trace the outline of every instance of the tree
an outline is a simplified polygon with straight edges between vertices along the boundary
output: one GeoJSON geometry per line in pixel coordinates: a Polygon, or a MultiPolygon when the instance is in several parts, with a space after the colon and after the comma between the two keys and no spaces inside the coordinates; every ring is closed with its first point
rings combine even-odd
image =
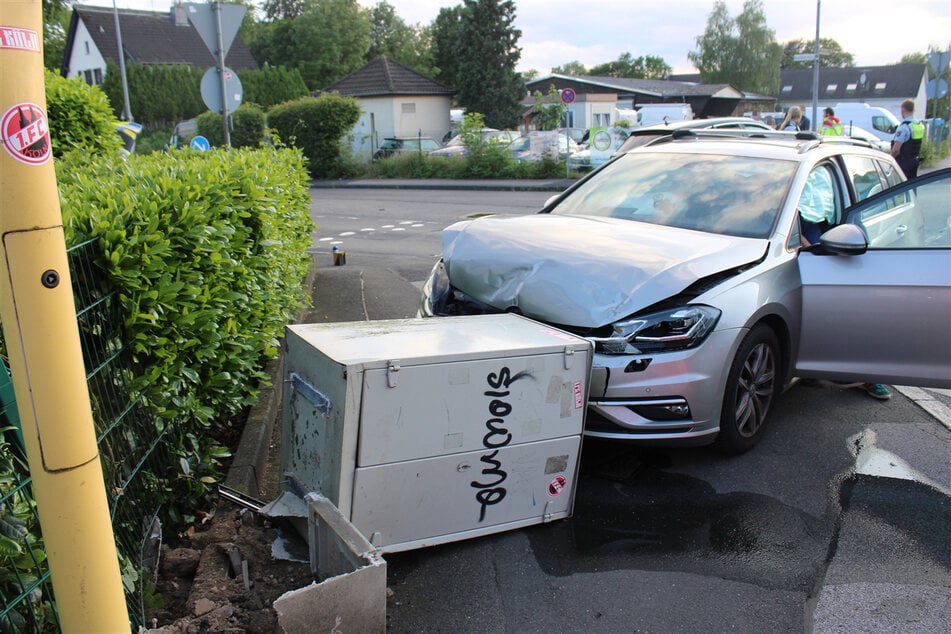
{"type": "Polygon", "coordinates": [[[430,28],[432,37],[431,44],[432,58],[436,71],[434,78],[447,85],[458,88],[460,75],[459,69],[460,61],[460,55],[459,46],[462,39],[462,19],[463,9],[461,5],[449,8],[441,8],[430,28]]]}
{"type": "Polygon", "coordinates": [[[470,112],[483,113],[488,126],[498,128],[511,128],[517,125],[521,112],[520,102],[525,85],[515,68],[522,51],[517,45],[521,32],[513,26],[515,18],[515,3],[511,0],[466,0],[462,14],[458,73],[456,87],[459,91],[459,102],[470,112]]]}
{"type": "Polygon", "coordinates": [[[326,86],[363,65],[370,45],[370,15],[360,7],[355,0],[304,0],[304,10],[297,18],[274,21],[252,47],[252,51],[259,63],[298,69],[310,90],[317,90],[326,86]]]}
{"type": "Polygon", "coordinates": [[[552,68],[551,72],[554,74],[568,75],[573,76],[584,76],[590,74],[584,64],[579,61],[575,60],[564,64],[564,65],[552,68]]]}
{"type": "Polygon", "coordinates": [[[700,72],[702,81],[709,84],[728,83],[746,91],[775,95],[779,87],[779,67],[783,49],[775,40],[775,34],[766,24],[762,0],[745,0],[742,11],[735,20],[731,17],[723,0],[717,0],[709,17],[704,34],[696,38],[698,50],[687,54],[700,72]]]}
{"type": "Polygon", "coordinates": [[[633,58],[629,52],[624,52],[617,60],[592,67],[588,73],[593,76],[601,76],[648,79],[661,79],[672,70],[670,66],[666,64],[662,58],[651,56],[633,58]]]}
{"type": "Polygon", "coordinates": [[[44,68],[59,73],[65,52],[67,32],[71,16],[71,10],[65,0],[43,0],[42,4],[43,20],[43,46],[44,68]]]}
{"type": "MultiPolygon", "coordinates": [[[[843,50],[841,45],[836,40],[829,38],[820,38],[820,65],[824,67],[837,68],[854,66],[854,55],[843,50]]],[[[780,66],[781,70],[802,69],[812,69],[812,61],[794,61],[793,56],[800,54],[813,54],[815,49],[815,39],[806,41],[800,39],[787,42],[784,47],[780,66]]]]}
{"type": "Polygon", "coordinates": [[[429,42],[430,34],[429,30],[418,25],[414,26],[407,25],[395,12],[394,7],[383,0],[369,10],[370,18],[370,45],[365,61],[369,62],[384,55],[413,68],[419,72],[432,77],[435,73],[429,42]]]}
{"type": "Polygon", "coordinates": [[[547,98],[540,91],[536,90],[533,95],[535,102],[533,109],[533,115],[532,120],[537,130],[555,130],[563,125],[564,114],[567,108],[563,101],[561,100],[559,92],[554,86],[550,86],[547,98]]]}

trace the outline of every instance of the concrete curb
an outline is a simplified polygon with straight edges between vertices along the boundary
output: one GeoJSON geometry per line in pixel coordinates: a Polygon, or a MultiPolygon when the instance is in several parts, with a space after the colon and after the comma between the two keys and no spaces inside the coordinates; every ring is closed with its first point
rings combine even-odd
{"type": "Polygon", "coordinates": [[[311,184],[312,188],[331,189],[382,189],[427,190],[482,190],[505,191],[545,191],[560,192],[577,182],[577,179],[567,179],[505,180],[471,180],[449,179],[381,179],[335,180],[314,180],[311,184]]]}

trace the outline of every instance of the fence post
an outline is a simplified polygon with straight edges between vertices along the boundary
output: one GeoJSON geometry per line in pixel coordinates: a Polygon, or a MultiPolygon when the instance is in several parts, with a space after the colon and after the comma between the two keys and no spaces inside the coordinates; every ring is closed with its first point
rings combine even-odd
{"type": "Polygon", "coordinates": [[[127,612],[85,376],[53,164],[46,106],[42,52],[42,0],[24,0],[16,2],[0,2],[0,155],[0,311],[27,456],[61,624],[66,632],[129,632],[131,628],[127,612]]]}

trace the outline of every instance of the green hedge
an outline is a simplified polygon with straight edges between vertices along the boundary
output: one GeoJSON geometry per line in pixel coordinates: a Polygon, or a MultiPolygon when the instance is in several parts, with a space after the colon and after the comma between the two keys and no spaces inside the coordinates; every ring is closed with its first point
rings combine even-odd
{"type": "Polygon", "coordinates": [[[75,149],[96,154],[118,152],[122,145],[120,138],[115,131],[116,120],[112,112],[106,95],[98,87],[90,86],[80,79],[66,79],[58,74],[45,70],[47,109],[53,155],[57,158],[70,151],[75,149]]]}
{"type": "Polygon", "coordinates": [[[267,124],[276,132],[281,142],[300,148],[309,161],[310,173],[316,178],[334,178],[349,175],[342,139],[360,119],[361,108],[355,99],[331,93],[315,98],[306,98],[278,105],[267,112],[267,124]]]}
{"type": "MultiPolygon", "coordinates": [[[[260,146],[264,142],[265,122],[265,115],[261,108],[253,104],[243,104],[231,114],[232,126],[230,133],[231,146],[235,148],[248,147],[252,148],[260,146]]],[[[208,111],[197,117],[197,124],[198,134],[205,136],[213,147],[220,147],[224,145],[223,115],[208,111]]]]}
{"type": "Polygon", "coordinates": [[[275,356],[283,329],[303,302],[301,284],[309,265],[307,250],[311,242],[308,183],[300,153],[286,148],[135,156],[124,162],[101,160],[59,164],[58,176],[68,240],[73,243],[95,236],[101,244],[103,268],[119,288],[126,311],[126,327],[142,366],[150,368],[149,382],[157,387],[150,401],[167,418],[190,419],[203,426],[252,402],[257,381],[262,377],[261,358],[275,356]]]}
{"type": "Polygon", "coordinates": [[[266,110],[275,105],[305,97],[309,95],[309,91],[298,69],[290,69],[283,67],[271,67],[267,66],[259,70],[239,70],[238,74],[243,90],[243,102],[248,103],[256,103],[266,110]]]}

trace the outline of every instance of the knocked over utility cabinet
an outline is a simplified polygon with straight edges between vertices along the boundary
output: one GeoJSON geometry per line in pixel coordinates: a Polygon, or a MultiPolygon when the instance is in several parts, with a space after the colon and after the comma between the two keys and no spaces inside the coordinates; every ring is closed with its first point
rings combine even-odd
{"type": "Polygon", "coordinates": [[[281,451],[281,472],[291,472],[307,488],[328,498],[369,541],[383,552],[395,552],[469,538],[568,517],[572,511],[592,354],[591,344],[584,339],[514,314],[297,325],[286,328],[281,451]]]}

